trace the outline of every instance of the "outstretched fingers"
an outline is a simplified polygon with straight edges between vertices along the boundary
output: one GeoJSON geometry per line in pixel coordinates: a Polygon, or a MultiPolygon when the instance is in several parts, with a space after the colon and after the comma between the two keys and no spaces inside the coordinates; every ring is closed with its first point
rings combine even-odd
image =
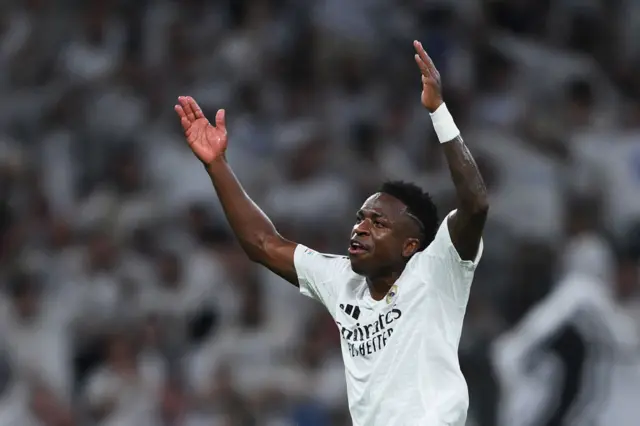
{"type": "Polygon", "coordinates": [[[189,95],[186,99],[190,107],[193,112],[195,119],[205,118],[205,116],[197,102],[196,103],[195,99],[190,96],[189,95]]]}
{"type": "Polygon", "coordinates": [[[422,60],[418,54],[415,54],[414,57],[415,60],[420,69],[421,73],[425,76],[429,76],[431,73],[428,67],[422,60]]]}
{"type": "Polygon", "coordinates": [[[185,118],[186,118],[186,114],[185,114],[184,110],[181,105],[176,104],[174,107],[174,109],[178,115],[180,119],[185,118]]]}
{"type": "Polygon", "coordinates": [[[178,99],[179,104],[182,108],[185,114],[185,117],[191,122],[195,121],[195,116],[188,101],[187,97],[181,96],[178,99]]]}
{"type": "Polygon", "coordinates": [[[432,60],[427,53],[422,45],[419,41],[414,41],[414,47],[416,51],[415,59],[423,74],[428,75],[433,75],[437,73],[435,66],[432,60]]]}
{"type": "MultiPolygon", "coordinates": [[[[174,108],[179,117],[187,139],[195,129],[193,126],[197,120],[201,120],[200,124],[204,123],[207,126],[211,126],[197,102],[191,96],[180,96],[178,99],[178,104],[174,106],[174,108]]],[[[215,127],[226,134],[225,114],[225,110],[222,109],[217,112],[215,119],[215,127]]]]}
{"type": "Polygon", "coordinates": [[[181,105],[175,105],[174,108],[180,119],[180,121],[184,131],[187,132],[191,126],[191,123],[187,117],[187,115],[184,109],[181,105]]]}
{"type": "Polygon", "coordinates": [[[221,109],[216,112],[215,122],[216,128],[217,128],[226,133],[225,113],[225,109],[221,109]]]}

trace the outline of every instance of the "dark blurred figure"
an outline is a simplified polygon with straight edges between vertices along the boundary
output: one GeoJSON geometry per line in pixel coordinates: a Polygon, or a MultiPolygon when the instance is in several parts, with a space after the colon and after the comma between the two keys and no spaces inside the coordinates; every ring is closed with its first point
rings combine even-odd
{"type": "Polygon", "coordinates": [[[36,420],[45,426],[75,426],[80,424],[75,413],[69,407],[64,404],[46,387],[39,384],[34,384],[31,389],[31,400],[30,408],[36,420]]]}
{"type": "Polygon", "coordinates": [[[158,287],[149,303],[148,309],[158,316],[166,339],[171,347],[180,348],[185,336],[189,343],[198,344],[204,340],[213,332],[217,319],[217,314],[211,306],[205,296],[195,293],[188,280],[182,259],[176,254],[169,252],[163,252],[157,257],[158,279],[158,287]]]}
{"type": "Polygon", "coordinates": [[[579,129],[587,127],[590,124],[595,103],[595,97],[591,83],[583,78],[570,81],[566,86],[565,91],[565,98],[567,103],[566,107],[568,123],[571,127],[579,129]]]}
{"type": "Polygon", "coordinates": [[[162,392],[161,407],[161,426],[181,426],[189,423],[190,416],[189,414],[192,402],[188,395],[188,390],[178,377],[171,377],[168,381],[162,392]]]}
{"type": "Polygon", "coordinates": [[[198,402],[202,410],[213,414],[218,418],[222,419],[225,426],[256,426],[257,423],[252,414],[247,402],[237,390],[235,385],[232,370],[225,365],[221,365],[212,377],[211,385],[207,394],[202,396],[198,402]]]}
{"type": "Polygon", "coordinates": [[[105,364],[94,372],[88,380],[85,390],[85,397],[89,403],[90,413],[95,421],[124,422],[134,424],[152,424],[159,418],[159,399],[165,378],[164,366],[161,360],[145,357],[136,345],[130,333],[112,333],[107,342],[106,349],[105,364]]]}
{"type": "Polygon", "coordinates": [[[554,251],[544,244],[533,242],[525,242],[516,248],[514,258],[511,265],[511,283],[503,307],[503,316],[509,326],[517,323],[533,305],[544,297],[553,285],[556,259],[554,251]]]}
{"type": "Polygon", "coordinates": [[[499,28],[507,30],[520,35],[529,36],[542,36],[546,27],[547,18],[551,0],[485,0],[483,3],[485,11],[491,24],[499,28]]]}
{"type": "Polygon", "coordinates": [[[9,292],[13,302],[14,312],[19,322],[28,324],[36,320],[40,311],[41,303],[40,294],[41,296],[42,287],[35,277],[24,272],[16,272],[10,281],[9,292]]]}

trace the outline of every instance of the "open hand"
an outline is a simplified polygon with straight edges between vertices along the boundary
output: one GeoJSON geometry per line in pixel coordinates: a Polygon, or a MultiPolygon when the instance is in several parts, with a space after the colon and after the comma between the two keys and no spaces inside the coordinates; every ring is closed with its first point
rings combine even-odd
{"type": "Polygon", "coordinates": [[[421,72],[422,88],[421,101],[424,107],[426,108],[432,113],[443,103],[441,91],[441,85],[440,74],[433,63],[433,62],[419,41],[414,41],[414,47],[416,51],[415,58],[421,72]]]}
{"type": "Polygon", "coordinates": [[[215,120],[215,126],[211,125],[209,121],[204,115],[201,109],[195,100],[191,97],[186,97],[182,96],[178,98],[178,103],[174,108],[180,118],[187,142],[194,153],[205,165],[207,165],[223,157],[228,144],[224,110],[219,110],[216,115],[215,120]]]}

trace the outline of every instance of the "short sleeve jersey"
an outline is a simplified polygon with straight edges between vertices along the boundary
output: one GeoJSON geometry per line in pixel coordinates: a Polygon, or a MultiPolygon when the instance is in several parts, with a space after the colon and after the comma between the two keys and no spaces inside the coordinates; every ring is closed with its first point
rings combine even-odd
{"type": "Polygon", "coordinates": [[[459,367],[458,348],[466,307],[475,270],[482,254],[483,245],[481,240],[475,259],[469,262],[461,259],[450,238],[447,216],[440,227],[433,242],[423,251],[413,256],[400,277],[383,300],[377,301],[371,297],[365,278],[353,272],[347,257],[319,253],[299,244],[295,252],[295,265],[301,293],[324,304],[336,322],[341,336],[341,346],[346,372],[349,406],[354,426],[464,426],[469,402],[467,386],[459,367]]]}

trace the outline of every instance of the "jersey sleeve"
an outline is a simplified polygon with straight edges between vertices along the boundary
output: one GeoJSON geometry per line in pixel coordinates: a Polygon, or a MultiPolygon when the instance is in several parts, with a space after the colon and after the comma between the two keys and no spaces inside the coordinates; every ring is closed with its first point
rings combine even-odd
{"type": "Polygon", "coordinates": [[[340,279],[348,273],[350,267],[348,258],[341,256],[320,253],[300,244],[295,248],[294,262],[300,290],[302,294],[318,301],[324,305],[332,316],[335,316],[335,308],[337,303],[338,293],[338,287],[342,281],[346,283],[346,279],[340,279]]]}
{"type": "Polygon", "coordinates": [[[417,264],[418,272],[423,276],[429,276],[431,280],[435,280],[439,289],[453,299],[462,303],[466,304],[474,274],[483,252],[483,242],[481,238],[476,255],[473,260],[463,260],[453,244],[449,231],[448,221],[454,210],[443,220],[433,241],[423,252],[418,254],[417,264]]]}

